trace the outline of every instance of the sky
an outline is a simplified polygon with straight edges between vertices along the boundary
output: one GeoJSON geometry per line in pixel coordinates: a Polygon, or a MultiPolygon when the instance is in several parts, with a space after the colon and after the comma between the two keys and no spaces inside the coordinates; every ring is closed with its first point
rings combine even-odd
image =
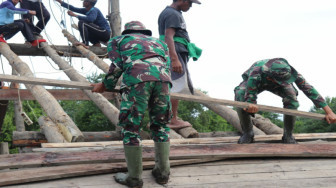
{"type": "MultiPolygon", "coordinates": [[[[336,97],[336,89],[334,81],[336,58],[336,0],[330,0],[284,0],[280,1],[268,0],[236,0],[232,1],[216,0],[201,0],[201,5],[194,4],[188,12],[183,13],[191,41],[204,50],[201,58],[197,61],[190,60],[189,67],[194,87],[208,92],[210,97],[232,100],[234,99],[234,89],[242,80],[241,74],[251,66],[256,61],[264,59],[280,57],[287,59],[292,66],[305,77],[308,82],[316,88],[323,97],[336,97]]],[[[173,0],[120,0],[120,12],[123,26],[126,22],[138,20],[144,23],[148,29],[152,29],[154,37],[158,37],[158,29],[157,20],[160,13],[165,7],[171,4],[173,0]]],[[[79,39],[78,31],[71,29],[71,21],[63,9],[53,0],[43,0],[43,2],[52,15],[43,36],[48,39],[50,44],[64,45],[68,44],[61,31],[59,24],[63,19],[69,32],[75,35],[79,39]]],[[[68,80],[64,73],[58,70],[56,65],[48,58],[40,57],[21,58],[30,66],[36,77],[68,80]]],[[[84,77],[94,72],[101,72],[88,61],[82,58],[72,58],[71,63],[84,77]]],[[[258,104],[282,107],[281,98],[268,92],[264,92],[258,95],[258,104]]],[[[300,111],[308,111],[314,104],[299,90],[300,111]]],[[[98,0],[97,7],[107,16],[108,0],[98,0]]],[[[4,57],[2,59],[3,73],[11,74],[10,68],[4,57]]],[[[7,42],[20,43],[24,40],[21,34],[18,34],[13,38],[7,42]]],[[[83,2],[79,0],[64,0],[80,8],[83,2]]],[[[77,19],[73,17],[72,22],[77,23],[77,19]]],[[[106,63],[110,64],[109,60],[105,59],[106,63]]]]}

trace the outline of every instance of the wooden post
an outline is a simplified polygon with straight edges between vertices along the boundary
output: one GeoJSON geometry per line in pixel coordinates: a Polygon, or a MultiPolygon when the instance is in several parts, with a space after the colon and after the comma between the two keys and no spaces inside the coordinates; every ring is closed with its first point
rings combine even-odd
{"type": "Polygon", "coordinates": [[[8,142],[2,142],[0,145],[0,154],[3,155],[9,154],[9,151],[8,142]]]}
{"type": "Polygon", "coordinates": [[[120,11],[119,0],[109,0],[108,13],[109,13],[108,17],[110,24],[112,33],[112,37],[118,36],[121,35],[121,22],[120,11]]]}
{"type": "MultiPolygon", "coordinates": [[[[66,132],[72,136],[70,142],[75,141],[73,142],[80,141],[84,141],[84,136],[72,120],[64,111],[60,105],[54,97],[48,92],[47,92],[45,88],[39,85],[35,85],[25,84],[26,88],[30,90],[33,95],[50,118],[54,121],[58,123],[62,123],[66,128],[66,132]]],[[[19,57],[10,50],[9,46],[5,43],[0,43],[0,53],[5,56],[10,64],[21,76],[30,77],[34,77],[33,73],[32,73],[27,64],[22,61],[19,57]]]]}
{"type": "Polygon", "coordinates": [[[41,125],[41,130],[44,134],[49,143],[65,143],[67,142],[65,138],[63,136],[59,131],[59,129],[55,123],[50,119],[46,117],[42,116],[38,119],[38,120],[40,127],[41,125]]]}
{"type": "MultiPolygon", "coordinates": [[[[91,61],[99,68],[104,72],[107,73],[109,69],[109,65],[106,63],[95,54],[92,51],[88,50],[82,46],[80,45],[76,46],[75,46],[78,51],[85,57],[91,61]]],[[[79,42],[77,39],[66,30],[62,30],[63,33],[66,38],[73,44],[79,42]]]]}
{"type": "MultiPolygon", "coordinates": [[[[120,126],[117,126],[118,122],[119,110],[108,101],[105,97],[98,93],[94,93],[89,90],[83,90],[83,91],[96,105],[110,121],[111,123],[115,125],[116,129],[116,130],[120,130],[120,126]]],[[[64,70],[64,72],[71,80],[78,81],[85,83],[90,84],[86,79],[86,78],[81,75],[72,67],[56,53],[56,51],[50,47],[47,43],[42,43],[41,45],[47,53],[60,68],[62,70],[64,70]]]]}
{"type": "MultiPolygon", "coordinates": [[[[21,115],[22,107],[21,100],[19,99],[15,100],[14,101],[14,114],[15,118],[16,130],[21,132],[26,130],[25,129],[24,121],[21,115]]],[[[10,86],[10,88],[19,88],[19,84],[18,83],[12,82],[10,86]]],[[[12,75],[17,75],[17,73],[13,67],[12,70],[12,75]]]]}

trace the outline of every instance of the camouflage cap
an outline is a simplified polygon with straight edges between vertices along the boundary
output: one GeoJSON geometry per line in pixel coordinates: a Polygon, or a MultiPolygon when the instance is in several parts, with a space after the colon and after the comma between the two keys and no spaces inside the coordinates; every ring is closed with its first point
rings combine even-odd
{"type": "Polygon", "coordinates": [[[268,71],[267,71],[270,77],[274,79],[274,81],[280,85],[284,86],[293,83],[297,78],[297,72],[294,68],[290,66],[286,60],[279,59],[275,61],[271,61],[271,63],[268,67],[268,71]]]}
{"type": "Polygon", "coordinates": [[[133,21],[126,23],[124,27],[124,32],[123,30],[122,35],[134,33],[140,33],[150,36],[152,36],[152,31],[147,29],[146,28],[140,21],[133,21]]]}

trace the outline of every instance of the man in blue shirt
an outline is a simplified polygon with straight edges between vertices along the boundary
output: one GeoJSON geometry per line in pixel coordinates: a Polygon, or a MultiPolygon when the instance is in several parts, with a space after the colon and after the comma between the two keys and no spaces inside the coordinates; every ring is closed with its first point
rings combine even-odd
{"type": "Polygon", "coordinates": [[[107,43],[110,38],[111,30],[108,23],[101,12],[98,8],[94,7],[97,1],[98,0],[83,0],[83,8],[77,8],[64,2],[61,0],[55,0],[61,4],[61,6],[69,9],[68,15],[75,17],[79,19],[78,25],[80,34],[83,41],[83,43],[78,43],[78,45],[82,45],[87,48],[90,41],[94,46],[101,47],[100,42],[107,43]],[[76,14],[73,12],[79,13],[85,16],[81,16],[76,14]]]}

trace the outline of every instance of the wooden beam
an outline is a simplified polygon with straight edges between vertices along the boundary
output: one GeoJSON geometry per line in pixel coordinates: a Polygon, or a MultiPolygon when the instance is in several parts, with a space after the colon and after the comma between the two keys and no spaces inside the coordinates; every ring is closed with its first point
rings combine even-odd
{"type": "MultiPolygon", "coordinates": [[[[53,95],[55,99],[60,100],[91,100],[82,90],[76,89],[48,89],[47,91],[53,95]]],[[[20,100],[36,100],[29,90],[25,89],[1,89],[0,92],[0,99],[7,100],[18,100],[20,97],[20,100]]],[[[115,93],[109,92],[105,92],[101,94],[108,100],[113,100],[115,97],[115,93]]]]}
{"type": "MultiPolygon", "coordinates": [[[[173,160],[189,159],[220,158],[229,158],[274,157],[321,157],[336,158],[336,144],[332,144],[328,143],[329,144],[215,144],[211,145],[207,144],[193,145],[173,145],[170,149],[170,159],[173,160]]],[[[125,160],[124,152],[122,148],[118,147],[113,149],[111,148],[96,151],[76,152],[56,152],[36,153],[22,154],[0,155],[0,169],[15,168],[21,168],[47,166],[81,164],[88,164],[114,162],[124,162],[125,160]]],[[[143,161],[149,161],[154,160],[154,147],[143,147],[143,161]]]]}
{"type": "MultiPolygon", "coordinates": [[[[46,56],[46,52],[41,48],[32,48],[28,47],[24,44],[19,44],[11,43],[9,44],[8,44],[14,53],[20,56],[46,56]]],[[[71,56],[72,57],[80,57],[84,56],[75,48],[76,47],[70,46],[53,45],[51,46],[58,54],[58,55],[67,57],[71,56]]],[[[107,55],[107,48],[105,47],[99,47],[91,46],[90,45],[89,50],[96,54],[98,56],[102,57],[106,57],[107,55]]]]}

